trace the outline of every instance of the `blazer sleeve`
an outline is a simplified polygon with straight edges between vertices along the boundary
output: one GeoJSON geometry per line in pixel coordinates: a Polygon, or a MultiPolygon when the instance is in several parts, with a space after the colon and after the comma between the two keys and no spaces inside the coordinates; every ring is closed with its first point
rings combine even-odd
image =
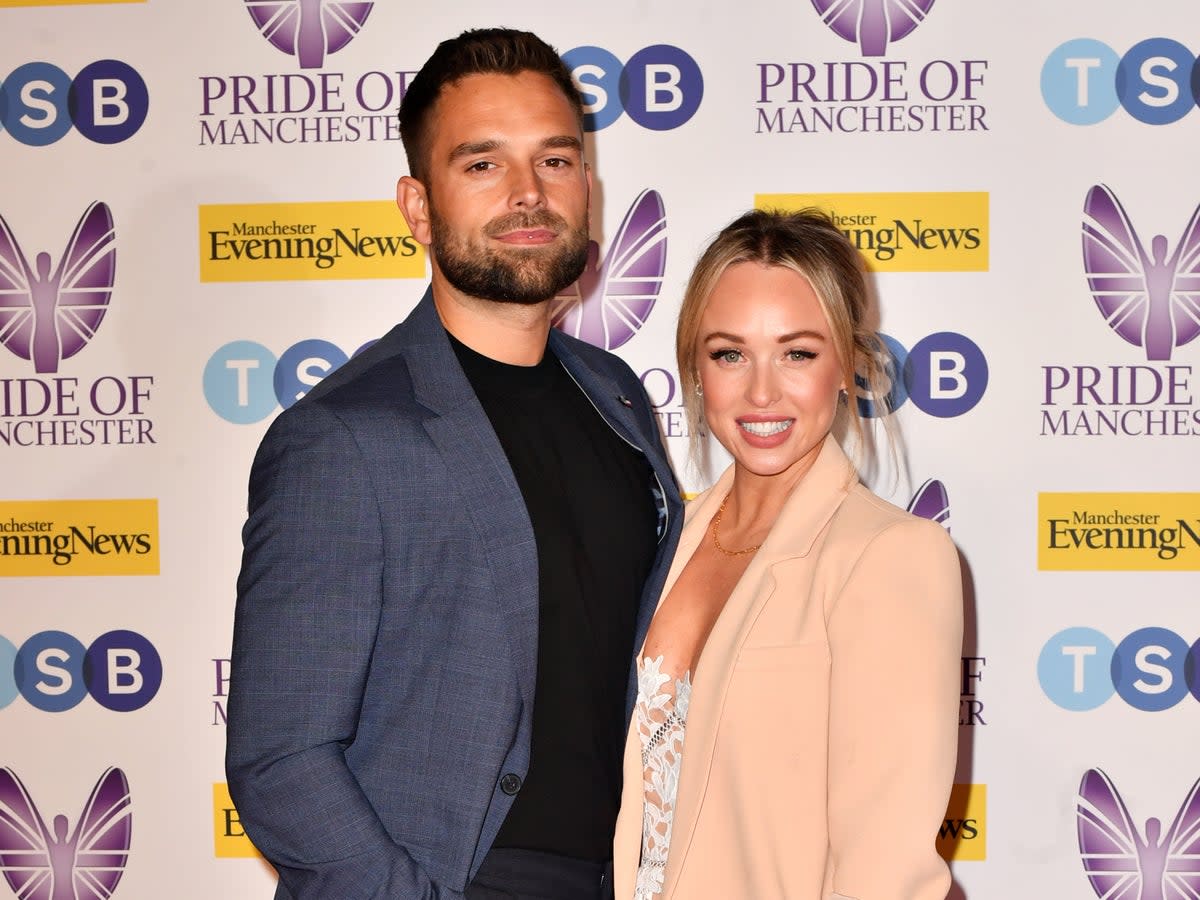
{"type": "Polygon", "coordinates": [[[300,404],[276,420],[258,451],[249,480],[249,515],[243,531],[244,554],[238,585],[227,718],[226,769],[231,795],[249,838],[277,869],[282,886],[294,900],[450,900],[463,895],[432,883],[405,848],[393,842],[347,766],[343,750],[353,742],[382,604],[383,545],[379,509],[361,449],[342,421],[318,403],[300,404]]]}
{"type": "Polygon", "coordinates": [[[951,883],[948,867],[936,851],[935,841],[944,817],[955,770],[962,634],[962,585],[957,550],[941,526],[911,517],[884,529],[865,547],[836,599],[828,619],[831,660],[828,810],[832,895],[854,900],[944,900],[951,883]]]}

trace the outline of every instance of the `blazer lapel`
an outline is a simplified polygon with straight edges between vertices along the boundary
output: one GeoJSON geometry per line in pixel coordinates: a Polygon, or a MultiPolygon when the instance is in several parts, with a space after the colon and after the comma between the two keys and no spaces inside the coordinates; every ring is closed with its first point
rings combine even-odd
{"type": "MultiPolygon", "coordinates": [[[[792,491],[771,531],[724,605],[701,653],[694,676],[672,831],[672,840],[666,868],[664,900],[670,900],[693,837],[710,772],[718,727],[737,657],[761,610],[772,596],[776,585],[770,570],[781,561],[806,556],[856,479],[851,466],[834,437],[828,435],[812,468],[792,491]]],[[[731,466],[711,489],[695,501],[699,506],[687,520],[669,586],[697,547],[734,480],[731,466]]]]}
{"type": "Polygon", "coordinates": [[[511,635],[511,652],[526,712],[532,709],[536,671],[538,623],[538,569],[536,544],[524,501],[507,458],[486,415],[455,356],[433,303],[429,290],[405,323],[407,341],[403,351],[413,383],[415,399],[433,413],[424,423],[426,432],[442,457],[454,483],[451,489],[460,493],[488,559],[501,616],[511,635]]]}

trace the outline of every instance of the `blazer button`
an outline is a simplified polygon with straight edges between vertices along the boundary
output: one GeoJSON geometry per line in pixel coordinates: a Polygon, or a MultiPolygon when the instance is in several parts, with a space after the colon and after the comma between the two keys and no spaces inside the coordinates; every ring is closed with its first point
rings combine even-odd
{"type": "Polygon", "coordinates": [[[517,775],[513,773],[508,773],[503,775],[500,781],[500,786],[503,793],[510,796],[517,794],[522,786],[522,779],[517,775]]]}

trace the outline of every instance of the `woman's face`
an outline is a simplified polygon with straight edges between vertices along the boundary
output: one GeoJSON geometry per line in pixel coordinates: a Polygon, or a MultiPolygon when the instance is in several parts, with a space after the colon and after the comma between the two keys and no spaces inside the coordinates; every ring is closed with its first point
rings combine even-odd
{"type": "Polygon", "coordinates": [[[703,393],[704,418],[709,429],[742,470],[758,476],[787,475],[798,479],[810,468],[834,422],[839,390],[844,387],[841,363],[835,351],[829,325],[809,280],[787,268],[744,262],[730,266],[718,280],[700,320],[697,350],[697,370],[703,393]]]}

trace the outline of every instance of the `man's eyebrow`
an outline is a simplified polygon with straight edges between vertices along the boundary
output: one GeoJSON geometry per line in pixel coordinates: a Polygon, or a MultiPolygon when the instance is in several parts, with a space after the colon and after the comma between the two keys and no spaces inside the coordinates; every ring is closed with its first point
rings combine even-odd
{"type": "MultiPolygon", "coordinates": [[[[487,139],[489,140],[463,142],[452,149],[447,160],[451,163],[464,157],[493,152],[502,147],[505,142],[497,139],[487,139]]],[[[546,149],[570,149],[583,153],[583,146],[580,138],[570,135],[556,135],[545,139],[542,143],[542,147],[546,149]]]]}
{"type": "Polygon", "coordinates": [[[492,139],[482,141],[461,143],[451,150],[448,159],[451,163],[463,157],[491,152],[502,146],[502,141],[492,139]]]}

